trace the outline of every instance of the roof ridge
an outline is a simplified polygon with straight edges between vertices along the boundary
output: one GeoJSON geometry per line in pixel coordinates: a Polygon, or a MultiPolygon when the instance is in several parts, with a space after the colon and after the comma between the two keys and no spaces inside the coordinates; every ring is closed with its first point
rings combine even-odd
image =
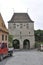
{"type": "MultiPolygon", "coordinates": [[[[19,12],[19,13],[14,13],[10,21],[8,23],[11,21],[13,21],[13,22],[15,21],[15,24],[16,22],[20,22],[15,20],[27,20],[27,22],[32,22],[31,18],[30,18],[30,16],[28,15],[28,13],[26,13],[25,12],[24,13],[23,12],[21,13],[19,12]]],[[[24,21],[24,22],[26,22],[24,21]]],[[[21,22],[21,21],[20,21],[21,22]]],[[[23,21],[22,22],[23,22],[23,21]]]]}

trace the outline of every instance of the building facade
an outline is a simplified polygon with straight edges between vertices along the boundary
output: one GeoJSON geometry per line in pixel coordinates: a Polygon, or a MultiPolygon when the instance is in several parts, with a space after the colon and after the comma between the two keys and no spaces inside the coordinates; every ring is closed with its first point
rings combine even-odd
{"type": "Polygon", "coordinates": [[[3,43],[7,43],[8,45],[8,31],[6,27],[2,17],[0,12],[0,44],[3,43]]]}
{"type": "Polygon", "coordinates": [[[34,48],[35,41],[34,34],[34,23],[30,18],[28,14],[29,13],[14,13],[11,19],[8,23],[8,28],[10,36],[11,35],[13,35],[13,45],[15,49],[21,48],[19,49],[25,49],[34,48]]]}

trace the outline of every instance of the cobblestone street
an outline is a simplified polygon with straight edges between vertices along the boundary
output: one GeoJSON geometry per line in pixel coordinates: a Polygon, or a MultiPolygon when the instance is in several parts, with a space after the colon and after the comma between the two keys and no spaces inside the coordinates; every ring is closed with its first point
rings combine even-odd
{"type": "Polygon", "coordinates": [[[14,52],[13,56],[9,61],[8,59],[5,65],[43,65],[43,52],[38,51],[34,50],[30,51],[22,51],[14,52]]]}

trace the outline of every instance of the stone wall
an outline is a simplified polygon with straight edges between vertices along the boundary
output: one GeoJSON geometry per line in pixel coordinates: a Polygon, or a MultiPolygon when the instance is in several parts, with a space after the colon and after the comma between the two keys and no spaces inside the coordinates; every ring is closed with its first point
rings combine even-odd
{"type": "Polygon", "coordinates": [[[16,28],[14,28],[14,23],[10,23],[8,25],[9,33],[15,37],[12,39],[18,39],[20,42],[20,47],[22,50],[23,46],[23,42],[26,38],[27,39],[30,41],[30,48],[33,48],[35,43],[34,32],[34,23],[15,23],[16,24],[16,28]],[[20,28],[20,25],[22,24],[22,28],[20,28]],[[28,24],[28,28],[27,29],[27,24],[28,24]],[[18,26],[17,27],[17,25],[18,25],[18,26]]]}

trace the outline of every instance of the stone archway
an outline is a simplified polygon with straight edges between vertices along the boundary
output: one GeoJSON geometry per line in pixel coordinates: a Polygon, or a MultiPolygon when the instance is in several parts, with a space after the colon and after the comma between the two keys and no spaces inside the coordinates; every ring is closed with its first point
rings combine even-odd
{"type": "Polygon", "coordinates": [[[27,39],[26,38],[23,42],[23,49],[30,49],[30,41],[27,39]]]}
{"type": "Polygon", "coordinates": [[[14,49],[19,49],[20,48],[20,44],[19,40],[15,39],[14,41],[13,39],[13,45],[14,49]]]}

